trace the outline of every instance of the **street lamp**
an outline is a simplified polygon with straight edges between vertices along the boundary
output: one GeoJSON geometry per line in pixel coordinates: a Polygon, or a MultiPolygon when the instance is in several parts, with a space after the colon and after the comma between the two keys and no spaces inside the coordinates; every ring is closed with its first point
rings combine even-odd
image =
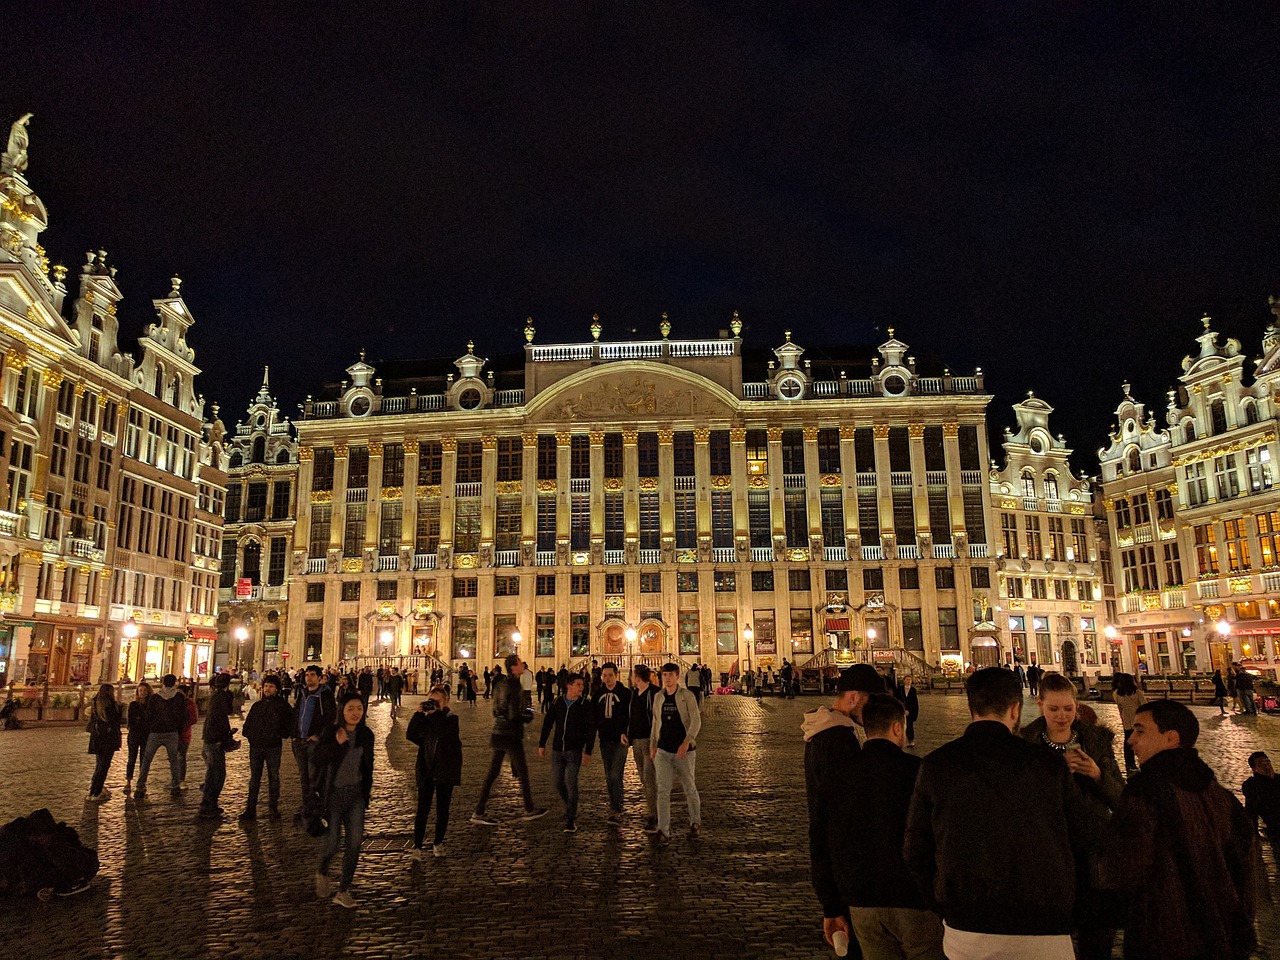
{"type": "Polygon", "coordinates": [[[235,628],[234,633],[238,645],[237,666],[237,672],[241,672],[243,668],[243,646],[249,635],[246,627],[242,624],[235,628]]]}
{"type": "Polygon", "coordinates": [[[1218,621],[1216,625],[1216,629],[1219,635],[1225,638],[1229,636],[1231,632],[1231,626],[1227,620],[1223,619],[1218,621]]]}
{"type": "Polygon", "coordinates": [[[126,639],[124,660],[126,665],[126,672],[125,681],[129,679],[128,675],[131,670],[132,656],[132,643],[138,637],[140,632],[138,623],[134,617],[130,616],[121,626],[121,634],[126,639]]]}
{"type": "Polygon", "coordinates": [[[1109,642],[1114,642],[1118,636],[1118,632],[1115,626],[1111,625],[1107,625],[1104,631],[1105,636],[1109,642]]]}
{"type": "Polygon", "coordinates": [[[752,670],[752,664],[754,652],[754,632],[750,622],[743,628],[743,636],[748,646],[748,670],[752,670]]]}

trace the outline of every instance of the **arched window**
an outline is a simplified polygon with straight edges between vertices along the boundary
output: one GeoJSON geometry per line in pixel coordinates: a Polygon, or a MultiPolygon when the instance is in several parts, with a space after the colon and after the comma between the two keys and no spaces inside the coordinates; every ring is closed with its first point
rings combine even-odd
{"type": "Polygon", "coordinates": [[[1141,459],[1138,447],[1132,447],[1128,450],[1127,457],[1127,469],[1129,473],[1133,473],[1140,472],[1141,468],[1141,459]]]}
{"type": "Polygon", "coordinates": [[[260,584],[261,551],[261,543],[256,540],[250,540],[245,543],[243,550],[243,559],[241,576],[249,579],[252,585],[260,584]]]}
{"type": "Polygon", "coordinates": [[[1220,399],[1216,399],[1211,403],[1210,410],[1211,431],[1212,435],[1218,435],[1227,432],[1227,423],[1224,402],[1220,399]]]}
{"type": "Polygon", "coordinates": [[[287,448],[283,448],[278,451],[276,458],[276,464],[288,464],[290,461],[290,456],[287,448]]]}
{"type": "Polygon", "coordinates": [[[256,463],[265,463],[266,449],[266,441],[264,436],[259,436],[253,441],[251,462],[256,463]]]}
{"type": "Polygon", "coordinates": [[[172,387],[173,391],[171,401],[176,406],[181,407],[182,399],[182,376],[179,374],[174,377],[172,387]]]}
{"type": "Polygon", "coordinates": [[[1250,402],[1245,405],[1244,411],[1246,424],[1254,424],[1258,423],[1258,418],[1257,404],[1250,402]]]}
{"type": "Polygon", "coordinates": [[[1036,494],[1035,489],[1035,482],[1033,473],[1029,469],[1022,474],[1023,495],[1027,498],[1035,498],[1036,494]]]}
{"type": "Polygon", "coordinates": [[[163,399],[163,392],[165,380],[164,377],[164,370],[162,364],[156,364],[155,369],[154,387],[153,392],[158,399],[163,399]]]}
{"type": "Polygon", "coordinates": [[[1057,479],[1055,474],[1049,473],[1044,477],[1045,495],[1046,499],[1053,500],[1059,499],[1059,493],[1057,479]]]}
{"type": "Polygon", "coordinates": [[[1184,441],[1190,441],[1197,438],[1194,419],[1189,418],[1183,421],[1184,441]]]}
{"type": "Polygon", "coordinates": [[[236,452],[231,455],[229,461],[229,468],[234,469],[242,466],[242,457],[240,453],[236,452]]]}

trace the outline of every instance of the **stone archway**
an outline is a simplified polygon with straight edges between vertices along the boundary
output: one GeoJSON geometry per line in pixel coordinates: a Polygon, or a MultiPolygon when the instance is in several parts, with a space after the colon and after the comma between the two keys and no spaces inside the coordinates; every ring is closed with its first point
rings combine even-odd
{"type": "Polygon", "coordinates": [[[1073,640],[1066,640],[1062,642],[1061,651],[1063,673],[1069,677],[1075,676],[1078,672],[1079,668],[1077,647],[1073,640]]]}

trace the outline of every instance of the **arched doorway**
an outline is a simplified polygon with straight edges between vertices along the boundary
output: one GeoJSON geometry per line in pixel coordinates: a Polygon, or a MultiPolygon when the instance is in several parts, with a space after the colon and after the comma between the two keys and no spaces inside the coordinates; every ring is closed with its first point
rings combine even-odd
{"type": "Polygon", "coordinates": [[[1075,676],[1078,671],[1078,657],[1076,645],[1073,640],[1064,640],[1061,647],[1061,652],[1063,671],[1066,676],[1071,677],[1075,676]]]}
{"type": "Polygon", "coordinates": [[[988,667],[996,667],[1000,665],[1000,649],[998,643],[994,638],[987,636],[974,637],[971,643],[970,661],[975,669],[982,669],[988,667]]]}

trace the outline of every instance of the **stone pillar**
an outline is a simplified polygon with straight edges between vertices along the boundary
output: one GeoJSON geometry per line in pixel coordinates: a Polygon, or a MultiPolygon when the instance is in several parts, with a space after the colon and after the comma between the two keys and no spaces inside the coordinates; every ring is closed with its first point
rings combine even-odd
{"type": "MultiPolygon", "coordinates": [[[[875,444],[875,470],[877,482],[877,497],[879,509],[881,540],[883,544],[886,538],[892,540],[895,548],[897,544],[893,519],[893,509],[888,438],[890,428],[888,424],[878,423],[873,425],[875,444]]],[[[896,550],[892,558],[887,550],[885,560],[896,559],[896,550]]]]}
{"type": "Polygon", "coordinates": [[[408,548],[411,558],[415,550],[418,500],[416,495],[420,447],[418,438],[405,438],[404,443],[404,479],[402,496],[401,552],[408,548]]]}
{"type": "Polygon", "coordinates": [[[375,438],[370,438],[367,445],[369,457],[365,507],[366,513],[364,548],[366,552],[372,549],[376,556],[378,552],[380,523],[383,440],[375,438]]]}
{"type": "Polygon", "coordinates": [[[604,498],[605,487],[604,468],[604,431],[592,430],[589,435],[590,511],[590,538],[593,563],[603,562],[602,556],[605,523],[604,498]]]}
{"type": "Polygon", "coordinates": [[[658,483],[662,558],[664,562],[673,558],[675,538],[674,507],[674,459],[673,442],[674,432],[669,429],[661,429],[657,431],[659,447],[659,472],[658,483]]]}
{"type": "MultiPolygon", "coordinates": [[[[537,454],[538,435],[534,432],[525,432],[522,436],[522,468],[520,488],[522,499],[522,531],[521,564],[530,565],[535,564],[536,548],[538,488],[537,471],[537,454]]],[[[524,589],[522,582],[522,598],[524,589]]]]}
{"type": "Polygon", "coordinates": [[[730,437],[731,475],[733,499],[735,545],[741,545],[745,540],[745,550],[737,549],[738,560],[750,560],[750,538],[748,492],[749,483],[745,445],[747,432],[745,428],[730,428],[730,437]]]}
{"type": "Polygon", "coordinates": [[[696,499],[696,525],[700,559],[712,560],[711,477],[710,454],[710,429],[705,427],[694,428],[694,464],[696,499]]]}
{"type": "Polygon", "coordinates": [[[775,552],[775,560],[781,560],[782,556],[778,548],[780,543],[785,547],[785,519],[783,495],[783,470],[781,450],[782,428],[770,426],[767,431],[768,447],[768,476],[770,496],[771,531],[775,552]]]}
{"type": "Polygon", "coordinates": [[[457,459],[457,441],[455,437],[449,436],[441,438],[442,459],[440,509],[441,514],[440,527],[440,547],[442,551],[447,547],[451,553],[455,530],[455,519],[454,515],[456,498],[455,491],[457,459]]]}
{"type": "Polygon", "coordinates": [[[628,565],[638,562],[639,522],[638,494],[639,490],[638,459],[638,432],[633,428],[627,428],[622,431],[623,443],[623,500],[625,540],[625,555],[628,565]]]}
{"type": "Polygon", "coordinates": [[[347,505],[346,498],[348,471],[348,458],[349,448],[347,443],[341,441],[334,444],[334,477],[332,499],[330,549],[339,551],[340,556],[343,545],[347,505]]]}
{"type": "Polygon", "coordinates": [[[572,434],[568,431],[558,431],[556,435],[557,451],[556,504],[556,526],[558,563],[567,563],[571,538],[571,500],[569,496],[571,464],[571,450],[572,434]]]}

